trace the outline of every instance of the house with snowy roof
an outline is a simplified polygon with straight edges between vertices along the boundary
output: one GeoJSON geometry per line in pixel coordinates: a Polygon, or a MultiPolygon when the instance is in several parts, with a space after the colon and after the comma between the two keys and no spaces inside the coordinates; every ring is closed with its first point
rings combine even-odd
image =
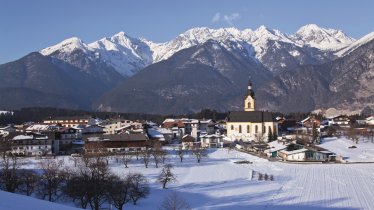
{"type": "Polygon", "coordinates": [[[371,116],[365,119],[365,123],[368,125],[374,125],[374,115],[371,116]]]}
{"type": "Polygon", "coordinates": [[[213,148],[219,148],[223,147],[223,136],[219,134],[205,134],[200,136],[201,145],[202,147],[213,148]]]}

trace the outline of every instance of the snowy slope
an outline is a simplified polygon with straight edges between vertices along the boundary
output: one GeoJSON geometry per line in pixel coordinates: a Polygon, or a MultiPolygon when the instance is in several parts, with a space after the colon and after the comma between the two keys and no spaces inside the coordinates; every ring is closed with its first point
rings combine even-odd
{"type": "MultiPolygon", "coordinates": [[[[210,149],[208,157],[202,159],[201,163],[197,164],[194,156],[186,155],[184,161],[180,163],[179,157],[171,155],[167,158],[167,163],[172,163],[174,167],[173,171],[177,177],[177,182],[169,184],[168,189],[162,189],[160,184],[155,181],[162,168],[155,168],[152,161],[149,167],[145,168],[141,160],[137,161],[133,159],[128,168],[112,159],[109,164],[112,171],[120,175],[126,174],[130,172],[140,172],[148,178],[151,188],[151,193],[149,197],[139,201],[138,205],[126,204],[125,209],[133,210],[138,209],[158,209],[164,198],[172,192],[176,192],[188,202],[194,210],[218,209],[222,210],[243,209],[297,210],[302,209],[306,210],[363,209],[374,209],[374,183],[372,179],[374,169],[372,164],[296,164],[280,162],[272,162],[247,154],[235,151],[229,152],[225,149],[210,149]],[[274,175],[274,181],[258,181],[256,176],[252,179],[252,172],[274,175]],[[248,160],[254,164],[234,164],[235,161],[248,160]]],[[[28,169],[38,167],[34,159],[30,159],[31,163],[27,164],[28,169]]],[[[65,163],[74,168],[74,163],[66,156],[65,163]]]]}
{"type": "Polygon", "coordinates": [[[68,206],[50,202],[26,196],[0,191],[0,210],[77,210],[77,208],[70,207],[68,206]]]}
{"type": "Polygon", "coordinates": [[[303,45],[308,45],[317,48],[321,50],[328,50],[335,51],[346,47],[353,43],[356,40],[346,35],[342,30],[328,29],[322,28],[314,24],[309,24],[300,28],[292,38],[296,43],[303,45]]]}
{"type": "MultiPolygon", "coordinates": [[[[289,51],[287,55],[297,58],[310,48],[321,50],[319,57],[324,56],[324,52],[329,52],[338,50],[348,46],[355,40],[349,37],[339,30],[321,28],[314,24],[310,24],[300,28],[294,35],[288,35],[276,30],[269,29],[264,26],[261,26],[255,30],[249,29],[240,30],[235,28],[226,28],[212,29],[204,27],[198,28],[193,28],[181,34],[174,39],[164,43],[156,43],[140,38],[133,38],[121,32],[111,37],[103,38],[90,44],[86,44],[77,38],[71,38],[53,46],[45,48],[40,51],[43,55],[51,55],[63,60],[69,62],[69,56],[76,50],[82,50],[85,56],[92,60],[96,60],[99,62],[104,62],[113,67],[120,73],[127,77],[132,76],[145,67],[153,63],[167,59],[180,50],[192,47],[206,42],[211,39],[217,41],[223,46],[230,51],[235,50],[239,51],[247,57],[257,58],[261,63],[265,54],[273,53],[276,54],[282,50],[289,51]]],[[[309,54],[316,54],[314,51],[309,54]]],[[[272,66],[271,64],[264,66],[272,66]]]]}
{"type": "Polygon", "coordinates": [[[336,53],[337,56],[341,57],[348,54],[356,49],[361,46],[373,40],[374,38],[374,32],[372,32],[370,33],[358,40],[353,43],[348,47],[341,50],[336,53]]]}
{"type": "Polygon", "coordinates": [[[147,44],[140,40],[128,36],[123,32],[121,32],[109,38],[104,38],[92,43],[87,45],[100,55],[100,59],[106,62],[116,69],[120,74],[127,76],[132,76],[136,73],[141,69],[153,63],[152,54],[147,44]]]}

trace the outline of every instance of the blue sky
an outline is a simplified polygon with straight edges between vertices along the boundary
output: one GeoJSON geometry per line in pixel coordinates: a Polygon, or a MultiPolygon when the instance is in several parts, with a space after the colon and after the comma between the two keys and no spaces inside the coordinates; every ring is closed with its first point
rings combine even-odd
{"type": "Polygon", "coordinates": [[[121,30],[134,37],[141,37],[158,42],[162,42],[172,39],[189,28],[204,26],[213,28],[226,27],[235,27],[240,29],[249,28],[255,29],[261,25],[265,25],[269,28],[278,29],[285,33],[292,34],[300,27],[309,23],[314,23],[322,27],[341,29],[354,38],[359,38],[368,33],[374,31],[374,1],[370,0],[316,0],[312,1],[294,0],[263,0],[259,1],[243,0],[190,0],[186,1],[176,0],[108,0],[102,1],[90,0],[0,0],[0,64],[17,59],[31,52],[57,43],[67,38],[76,36],[88,43],[106,36],[112,36],[121,30]]]}

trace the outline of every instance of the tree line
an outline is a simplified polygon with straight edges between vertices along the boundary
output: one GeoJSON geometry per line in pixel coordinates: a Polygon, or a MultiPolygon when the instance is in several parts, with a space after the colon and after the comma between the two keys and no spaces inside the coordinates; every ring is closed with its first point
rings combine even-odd
{"type": "Polygon", "coordinates": [[[47,107],[32,107],[30,108],[24,108],[17,110],[12,110],[12,113],[6,113],[0,114],[0,125],[15,124],[20,124],[26,122],[40,122],[46,119],[55,117],[66,116],[78,116],[87,115],[98,118],[102,119],[106,119],[120,117],[131,120],[147,120],[159,123],[163,122],[165,118],[189,118],[221,120],[226,119],[227,113],[223,112],[219,112],[215,110],[206,109],[202,109],[200,112],[181,115],[159,115],[155,114],[133,113],[104,112],[79,110],[70,109],[66,109],[47,107]]]}

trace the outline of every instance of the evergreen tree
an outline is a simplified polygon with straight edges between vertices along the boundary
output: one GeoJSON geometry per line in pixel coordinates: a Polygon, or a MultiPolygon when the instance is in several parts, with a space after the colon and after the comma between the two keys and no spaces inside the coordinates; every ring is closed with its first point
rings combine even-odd
{"type": "Polygon", "coordinates": [[[271,129],[269,127],[268,138],[268,142],[272,142],[274,140],[273,137],[274,137],[271,129]]]}
{"type": "Polygon", "coordinates": [[[316,123],[313,123],[312,132],[312,143],[314,144],[319,143],[318,140],[318,134],[319,136],[316,123]]]}
{"type": "Polygon", "coordinates": [[[273,134],[273,139],[274,141],[278,139],[278,137],[275,131],[273,134]]]}

